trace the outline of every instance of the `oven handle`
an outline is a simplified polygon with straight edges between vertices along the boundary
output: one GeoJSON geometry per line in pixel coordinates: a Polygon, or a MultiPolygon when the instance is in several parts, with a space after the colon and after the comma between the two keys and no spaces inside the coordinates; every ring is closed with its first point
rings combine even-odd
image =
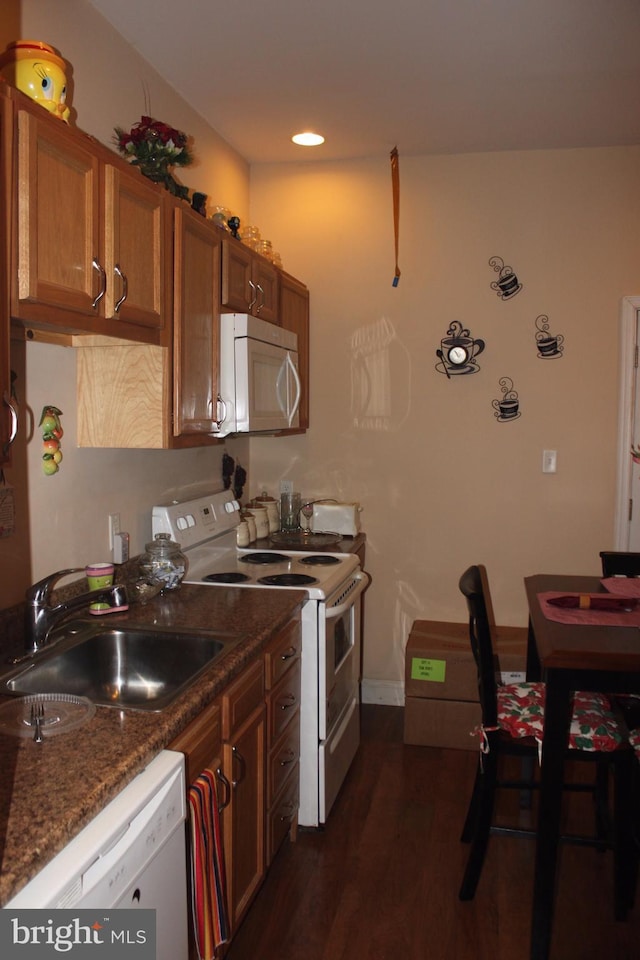
{"type": "Polygon", "coordinates": [[[358,585],[343,604],[331,608],[325,607],[325,619],[327,620],[336,618],[341,616],[353,606],[354,600],[362,594],[370,582],[369,575],[362,571],[360,571],[354,575],[353,579],[359,581],[358,585]]]}

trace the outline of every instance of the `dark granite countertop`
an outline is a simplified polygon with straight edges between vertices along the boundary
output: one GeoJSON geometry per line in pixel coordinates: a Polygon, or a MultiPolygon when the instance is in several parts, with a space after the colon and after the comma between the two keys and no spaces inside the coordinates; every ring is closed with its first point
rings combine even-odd
{"type": "Polygon", "coordinates": [[[262,648],[272,634],[283,626],[305,600],[304,592],[292,590],[255,590],[229,587],[216,589],[185,584],[181,588],[142,605],[134,605],[125,613],[108,616],[109,625],[125,622],[143,625],[218,631],[240,635],[243,639],[193,683],[188,690],[163,712],[147,712],[98,707],[92,721],[68,734],[45,739],[42,744],[10,736],[0,736],[0,906],[6,903],[34,876],[189,723],[262,648]]]}

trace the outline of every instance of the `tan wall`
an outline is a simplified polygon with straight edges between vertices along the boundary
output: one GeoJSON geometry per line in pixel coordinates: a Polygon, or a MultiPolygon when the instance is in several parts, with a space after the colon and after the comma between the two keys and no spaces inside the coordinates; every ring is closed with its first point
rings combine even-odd
{"type": "Polygon", "coordinates": [[[269,235],[283,256],[285,268],[305,279],[311,287],[311,429],[305,437],[283,441],[251,440],[252,474],[256,485],[273,485],[281,475],[291,477],[305,496],[322,494],[361,501],[373,584],[367,596],[365,676],[376,680],[399,680],[408,630],[414,618],[462,619],[465,613],[456,583],[469,563],[486,563],[492,583],[496,614],[505,624],[526,624],[523,576],[540,572],[598,573],[598,550],[613,546],[617,409],[618,326],[621,297],[640,292],[637,228],[640,192],[638,147],[616,149],[408,158],[401,153],[400,284],[393,289],[394,255],[389,155],[375,160],[253,168],[251,219],[269,235]],[[487,342],[478,373],[449,380],[436,371],[436,347],[453,319],[487,342]],[[552,329],[566,338],[563,359],[541,360],[536,356],[534,323],[538,314],[548,314],[552,329]],[[496,254],[514,267],[524,289],[510,301],[501,301],[489,285],[496,277],[487,261],[496,254]],[[502,376],[512,377],[522,403],[519,420],[498,423],[492,407],[502,376]],[[364,361],[369,367],[372,395],[368,417],[352,407],[364,361]],[[542,475],[542,450],[557,449],[557,474],[542,475]]]}

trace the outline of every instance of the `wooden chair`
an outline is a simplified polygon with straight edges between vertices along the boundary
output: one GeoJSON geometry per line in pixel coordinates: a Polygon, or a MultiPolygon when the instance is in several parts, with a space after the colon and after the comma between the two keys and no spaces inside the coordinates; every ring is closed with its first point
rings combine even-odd
{"type": "MultiPolygon", "coordinates": [[[[481,750],[472,794],[461,837],[462,842],[470,843],[470,850],[459,894],[461,900],[473,899],[480,878],[491,833],[505,833],[520,836],[535,836],[535,830],[498,826],[494,822],[494,808],[497,789],[502,788],[529,790],[538,786],[533,779],[504,780],[500,778],[501,759],[507,754],[529,761],[529,767],[535,773],[544,726],[544,683],[530,683],[499,685],[496,679],[491,602],[486,571],[483,566],[473,565],[463,573],[458,584],[468,606],[470,643],[477,667],[482,721],[480,732],[481,750]]],[[[634,863],[627,854],[631,835],[631,782],[633,753],[626,739],[626,732],[610,709],[607,698],[599,694],[576,694],[572,727],[579,715],[581,723],[588,722],[593,731],[588,743],[571,729],[569,754],[572,759],[595,761],[595,775],[592,782],[564,784],[566,789],[592,792],[596,801],[596,829],[592,837],[566,836],[561,839],[603,848],[615,846],[615,915],[622,920],[633,903],[634,883],[634,863]],[[615,772],[615,808],[612,826],[608,815],[607,788],[609,769],[612,764],[615,772]],[[606,732],[596,734],[595,728],[606,732]]]]}
{"type": "Polygon", "coordinates": [[[612,551],[601,551],[599,555],[601,559],[603,577],[621,576],[630,577],[635,577],[640,576],[640,553],[634,552],[612,551]]]}

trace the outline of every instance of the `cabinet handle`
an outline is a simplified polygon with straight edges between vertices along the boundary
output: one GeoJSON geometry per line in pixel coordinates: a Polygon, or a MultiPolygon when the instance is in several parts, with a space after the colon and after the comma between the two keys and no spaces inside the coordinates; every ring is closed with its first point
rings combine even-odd
{"type": "MultiPolygon", "coordinates": [[[[218,394],[216,400],[216,409],[215,414],[212,418],[216,425],[216,429],[219,430],[222,424],[227,419],[227,407],[226,403],[222,398],[220,394],[218,394]],[[222,416],[217,416],[221,409],[222,416]]],[[[213,414],[213,401],[209,400],[209,406],[213,414]]]]}
{"type": "Polygon", "coordinates": [[[105,270],[96,257],[94,257],[92,261],[92,267],[99,272],[101,281],[101,286],[99,291],[92,303],[92,308],[96,309],[99,302],[104,296],[106,292],[106,285],[107,279],[105,270]]]}
{"type": "Polygon", "coordinates": [[[114,265],[114,273],[122,279],[123,291],[122,295],[115,304],[114,311],[117,314],[123,302],[127,299],[128,293],[128,278],[122,271],[118,263],[114,265]]]}
{"type": "Polygon", "coordinates": [[[281,661],[285,661],[294,657],[297,655],[297,647],[291,646],[281,655],[281,661]]]}
{"type": "Polygon", "coordinates": [[[282,711],[286,710],[296,706],[298,702],[297,697],[293,694],[288,694],[278,699],[277,703],[278,702],[282,711]]]}
{"type": "Polygon", "coordinates": [[[249,310],[251,310],[256,302],[257,298],[256,289],[256,285],[250,279],[248,282],[253,294],[253,298],[249,301],[249,310]]]}
{"type": "Polygon", "coordinates": [[[18,411],[13,399],[8,390],[5,390],[3,394],[3,402],[8,406],[11,416],[11,426],[9,436],[3,447],[3,454],[6,455],[6,454],[16,438],[18,430],[18,411]]]}
{"type": "Polygon", "coordinates": [[[261,310],[265,303],[265,296],[264,291],[261,285],[257,284],[256,286],[261,295],[261,300],[259,304],[256,309],[256,314],[259,314],[261,310]]]}
{"type": "Polygon", "coordinates": [[[234,759],[237,759],[240,766],[240,776],[231,782],[233,787],[235,790],[246,777],[246,761],[238,749],[234,746],[232,749],[234,759]]]}
{"type": "Polygon", "coordinates": [[[297,760],[297,754],[292,750],[290,748],[279,762],[281,767],[289,765],[297,760]]]}
{"type": "Polygon", "coordinates": [[[218,804],[218,813],[220,813],[227,807],[228,807],[231,801],[231,786],[228,780],[223,773],[219,766],[216,771],[216,775],[218,779],[224,787],[225,793],[224,801],[218,804]]]}

